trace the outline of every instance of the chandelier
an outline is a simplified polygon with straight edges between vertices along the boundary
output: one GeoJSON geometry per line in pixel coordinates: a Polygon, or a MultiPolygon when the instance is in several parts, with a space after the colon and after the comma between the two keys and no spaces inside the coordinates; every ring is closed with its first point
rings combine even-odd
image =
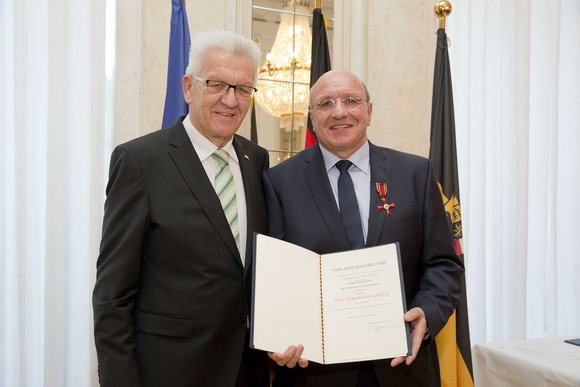
{"type": "MultiPolygon", "coordinates": [[[[258,71],[258,82],[257,87],[259,91],[256,95],[256,101],[269,114],[278,117],[288,116],[292,113],[305,116],[308,111],[310,74],[311,64],[311,49],[312,35],[308,17],[289,13],[281,13],[281,21],[271,51],[266,57],[266,62],[258,71]]],[[[306,1],[296,1],[295,13],[309,14],[310,10],[306,1]]],[[[294,1],[287,1],[284,6],[284,10],[292,12],[294,5],[294,1]]]]}

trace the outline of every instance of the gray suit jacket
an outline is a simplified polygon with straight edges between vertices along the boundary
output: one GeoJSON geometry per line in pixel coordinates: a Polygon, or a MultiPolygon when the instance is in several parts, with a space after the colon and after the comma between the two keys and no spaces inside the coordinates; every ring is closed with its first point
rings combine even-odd
{"type": "MultiPolygon", "coordinates": [[[[455,253],[439,189],[430,163],[427,159],[370,144],[371,183],[370,192],[370,211],[366,246],[372,246],[400,242],[407,305],[410,309],[417,306],[423,308],[433,337],[441,330],[453,312],[461,293],[461,274],[464,268],[455,253]],[[387,217],[385,209],[379,211],[377,207],[383,205],[375,187],[376,182],[387,184],[387,203],[395,203],[396,207],[391,209],[392,215],[387,217]]],[[[270,235],[296,244],[321,254],[350,250],[349,244],[330,185],[319,146],[315,145],[264,173],[264,183],[268,207],[270,235]]],[[[424,344],[412,366],[400,365],[391,369],[389,360],[374,361],[373,365],[381,386],[403,386],[440,385],[439,372],[435,340],[424,344]]],[[[355,386],[359,367],[358,363],[321,366],[313,362],[305,369],[278,368],[278,380],[282,386],[355,386]]]]}
{"type": "MultiPolygon", "coordinates": [[[[97,279],[93,295],[95,335],[101,386],[234,386],[240,365],[247,331],[251,287],[253,232],[267,232],[267,218],[264,194],[262,187],[262,173],[269,164],[267,151],[236,134],[233,144],[238,155],[247,204],[247,240],[246,263],[244,268],[219,200],[181,122],[182,118],[174,125],[118,146],[112,153],[100,253],[97,264],[97,279]]],[[[267,358],[262,357],[263,381],[268,382],[267,358]]]]}

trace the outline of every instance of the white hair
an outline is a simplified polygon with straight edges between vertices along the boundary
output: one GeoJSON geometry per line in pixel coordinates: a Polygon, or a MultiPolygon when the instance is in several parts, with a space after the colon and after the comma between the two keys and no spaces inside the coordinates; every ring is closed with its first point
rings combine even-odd
{"type": "Polygon", "coordinates": [[[191,42],[188,66],[186,70],[186,75],[191,76],[196,75],[201,71],[204,58],[207,53],[212,49],[221,49],[231,53],[249,58],[252,62],[254,66],[254,85],[256,82],[257,73],[261,59],[261,51],[258,45],[251,39],[229,31],[219,30],[211,30],[198,33],[191,42]]]}

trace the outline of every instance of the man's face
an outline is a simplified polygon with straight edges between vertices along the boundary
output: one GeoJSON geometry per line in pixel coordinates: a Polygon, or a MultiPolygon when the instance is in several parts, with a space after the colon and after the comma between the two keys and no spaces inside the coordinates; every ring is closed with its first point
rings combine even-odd
{"type": "Polygon", "coordinates": [[[351,73],[344,71],[331,71],[321,76],[312,90],[311,103],[314,108],[310,113],[313,128],[318,140],[323,147],[342,159],[346,159],[363,145],[367,138],[366,131],[371,122],[372,104],[363,101],[353,106],[347,106],[341,101],[348,97],[366,100],[366,94],[364,88],[358,79],[351,73]],[[330,110],[318,109],[316,104],[333,98],[337,104],[330,110]]]}
{"type": "MultiPolygon", "coordinates": [[[[229,89],[225,95],[210,94],[205,83],[196,80],[186,75],[183,79],[183,85],[185,101],[189,104],[189,111],[192,125],[202,134],[220,148],[229,141],[240,126],[249,108],[251,99],[245,100],[238,99],[233,88],[229,89]]],[[[249,58],[231,53],[223,50],[215,50],[206,54],[199,74],[193,74],[203,79],[221,81],[233,85],[253,86],[254,76],[255,71],[252,62],[249,58]]]]}

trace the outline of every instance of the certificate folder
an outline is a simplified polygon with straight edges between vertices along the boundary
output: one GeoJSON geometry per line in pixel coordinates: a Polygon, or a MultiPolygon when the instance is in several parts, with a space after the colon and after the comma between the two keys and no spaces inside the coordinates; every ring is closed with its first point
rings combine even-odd
{"type": "Polygon", "coordinates": [[[408,325],[403,318],[406,308],[399,247],[398,243],[324,255],[320,255],[294,244],[259,234],[255,234],[254,255],[254,274],[250,342],[253,348],[273,352],[283,353],[289,346],[302,344],[305,348],[301,358],[323,364],[330,364],[389,358],[411,355],[411,344],[408,325]]]}

